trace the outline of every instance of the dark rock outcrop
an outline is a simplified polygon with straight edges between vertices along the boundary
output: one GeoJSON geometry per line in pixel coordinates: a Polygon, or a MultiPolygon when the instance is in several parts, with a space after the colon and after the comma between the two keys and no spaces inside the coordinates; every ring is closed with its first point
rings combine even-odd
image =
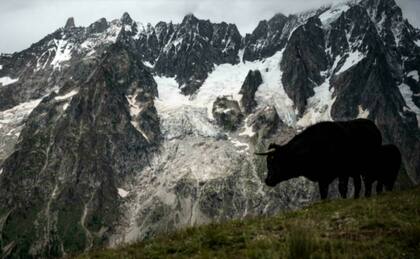
{"type": "Polygon", "coordinates": [[[105,31],[109,26],[109,25],[106,19],[104,18],[102,18],[100,19],[89,26],[88,27],[87,29],[88,33],[101,33],[105,31]]]}
{"type": "Polygon", "coordinates": [[[247,122],[248,126],[252,127],[253,131],[258,133],[259,137],[263,138],[267,138],[271,136],[277,132],[280,128],[284,126],[284,124],[281,120],[274,106],[268,106],[264,108],[257,111],[248,118],[247,122]]]}
{"type": "Polygon", "coordinates": [[[69,18],[68,19],[64,27],[65,30],[69,30],[77,26],[75,26],[74,18],[72,17],[71,17],[69,18]]]}
{"type": "Polygon", "coordinates": [[[313,88],[321,83],[324,79],[321,75],[321,71],[326,70],[329,62],[328,58],[325,52],[325,45],[324,32],[321,27],[321,23],[319,19],[315,17],[308,19],[307,23],[296,29],[291,36],[284,53],[281,63],[281,69],[284,71],[282,79],[285,91],[294,102],[296,109],[298,109],[300,116],[304,112],[308,98],[314,95],[313,88]]]}
{"type": "Polygon", "coordinates": [[[285,36],[287,28],[285,28],[288,18],[282,14],[278,14],[266,22],[266,20],[261,21],[256,28],[252,33],[245,36],[244,43],[245,46],[243,59],[248,61],[252,61],[263,58],[272,56],[276,52],[282,49],[286,45],[287,39],[285,36]]]}
{"type": "Polygon", "coordinates": [[[237,129],[243,119],[243,115],[240,109],[238,102],[233,100],[228,99],[228,97],[218,97],[213,105],[212,112],[217,124],[227,130],[232,131],[237,129]]]}
{"type": "Polygon", "coordinates": [[[257,106],[257,102],[255,100],[255,94],[258,89],[258,88],[263,82],[262,78],[261,73],[258,69],[254,71],[250,70],[243,84],[239,93],[242,94],[240,101],[241,106],[243,107],[244,113],[248,114],[252,112],[253,109],[257,106]]]}

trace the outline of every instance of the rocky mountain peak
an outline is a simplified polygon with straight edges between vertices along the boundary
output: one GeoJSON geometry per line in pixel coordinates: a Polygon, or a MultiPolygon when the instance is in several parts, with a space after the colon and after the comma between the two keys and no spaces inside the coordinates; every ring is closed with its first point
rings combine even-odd
{"type": "Polygon", "coordinates": [[[66,22],[65,26],[64,27],[65,30],[67,30],[71,29],[75,27],[75,22],[73,17],[69,17],[66,22]]]}
{"type": "Polygon", "coordinates": [[[125,25],[129,25],[133,24],[133,21],[131,17],[128,13],[129,12],[124,12],[120,20],[121,20],[121,22],[125,25]]]}
{"type": "Polygon", "coordinates": [[[92,24],[87,28],[87,31],[91,33],[101,33],[105,31],[109,26],[107,20],[104,18],[102,18],[92,24]]]}
{"type": "Polygon", "coordinates": [[[258,88],[263,82],[261,74],[262,73],[258,70],[250,70],[247,75],[239,93],[242,94],[242,98],[240,99],[240,103],[243,109],[246,114],[250,114],[255,107],[257,106],[257,102],[255,100],[255,94],[258,89],[258,88]]]}
{"type": "Polygon", "coordinates": [[[200,20],[192,13],[190,13],[186,15],[185,16],[182,21],[182,24],[195,24],[200,20]]]}
{"type": "Polygon", "coordinates": [[[282,13],[277,13],[268,21],[273,21],[271,22],[278,21],[283,21],[288,18],[287,17],[287,16],[282,13]]]}

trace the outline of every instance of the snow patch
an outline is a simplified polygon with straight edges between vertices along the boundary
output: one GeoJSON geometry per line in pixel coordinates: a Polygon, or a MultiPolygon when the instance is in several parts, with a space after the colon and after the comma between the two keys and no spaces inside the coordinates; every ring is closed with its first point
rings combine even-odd
{"type": "Polygon", "coordinates": [[[60,96],[56,96],[54,99],[58,101],[65,100],[70,98],[77,94],[79,92],[76,90],[72,90],[72,91],[64,95],[60,96]]]}
{"type": "Polygon", "coordinates": [[[349,54],[344,63],[336,74],[339,74],[346,71],[358,63],[365,58],[365,54],[357,50],[349,54]]]}
{"type": "Polygon", "coordinates": [[[0,65],[0,70],[4,69],[3,68],[3,65],[0,65]]]}
{"type": "Polygon", "coordinates": [[[238,135],[243,136],[253,137],[256,133],[253,130],[253,129],[252,125],[248,125],[248,121],[249,117],[245,120],[244,125],[245,123],[244,129],[245,130],[238,135]]]}
{"type": "Polygon", "coordinates": [[[143,63],[146,67],[153,68],[154,68],[154,65],[147,61],[144,61],[143,63]]]}
{"type": "Polygon", "coordinates": [[[297,128],[305,128],[312,125],[322,121],[332,121],[331,114],[331,110],[332,106],[335,101],[335,97],[333,97],[333,90],[330,86],[329,77],[321,85],[314,88],[314,92],[315,92],[314,96],[310,97],[308,100],[307,108],[305,113],[301,119],[297,123],[297,128]]]}
{"type": "Polygon", "coordinates": [[[67,61],[71,59],[72,55],[71,55],[73,47],[73,45],[67,41],[65,40],[54,40],[55,43],[57,47],[55,56],[51,63],[51,67],[52,66],[56,69],[61,69],[61,67],[62,63],[67,61]]]}
{"type": "Polygon", "coordinates": [[[5,77],[0,78],[0,86],[4,86],[15,83],[16,82],[20,79],[19,78],[13,79],[7,76],[5,77]]]}
{"type": "Polygon", "coordinates": [[[121,188],[117,188],[119,196],[123,198],[124,198],[128,196],[129,192],[121,188]]]}
{"type": "Polygon", "coordinates": [[[418,127],[420,128],[420,108],[414,103],[413,98],[413,93],[409,86],[403,83],[404,84],[402,84],[398,86],[401,94],[409,110],[416,114],[417,119],[418,123],[418,127]]]}
{"type": "Polygon", "coordinates": [[[14,151],[14,147],[19,137],[24,126],[26,120],[33,110],[41,102],[42,98],[41,99],[35,100],[20,104],[10,109],[4,111],[0,111],[0,156],[3,160],[8,156],[14,151]]]}
{"type": "Polygon", "coordinates": [[[69,103],[67,103],[63,105],[63,109],[64,111],[67,110],[67,109],[69,105],[69,103]]]}
{"type": "Polygon", "coordinates": [[[414,70],[410,72],[407,74],[407,76],[412,78],[418,82],[419,82],[419,74],[417,70],[414,70]]]}
{"type": "Polygon", "coordinates": [[[346,11],[351,8],[346,4],[341,4],[333,6],[331,8],[322,13],[319,17],[319,18],[324,26],[331,24],[333,22],[339,18],[343,12],[347,12],[346,11]]]}
{"type": "Polygon", "coordinates": [[[234,145],[234,146],[239,148],[246,147],[247,149],[249,148],[249,144],[241,142],[238,140],[230,139],[230,140],[234,145]]]}
{"type": "Polygon", "coordinates": [[[257,109],[258,108],[262,108],[268,106],[274,106],[281,120],[289,126],[293,126],[296,122],[297,119],[293,101],[290,98],[285,91],[281,80],[282,76],[282,72],[280,68],[280,62],[283,56],[283,52],[277,52],[274,56],[260,63],[258,67],[262,75],[263,83],[259,87],[255,95],[255,99],[258,105],[257,109]]]}
{"type": "Polygon", "coordinates": [[[144,129],[141,129],[139,124],[137,120],[139,115],[142,111],[142,110],[136,100],[138,93],[133,94],[135,95],[127,95],[126,98],[129,104],[131,120],[131,123],[137,131],[141,133],[148,143],[150,140],[149,138],[143,130],[144,129]]]}
{"type": "Polygon", "coordinates": [[[158,91],[159,97],[155,101],[155,105],[159,112],[164,112],[170,110],[174,110],[186,105],[191,105],[191,102],[188,97],[182,94],[176,81],[175,78],[155,76],[154,78],[158,86],[158,91]]]}
{"type": "Polygon", "coordinates": [[[89,38],[86,40],[80,45],[81,49],[87,52],[86,56],[88,57],[92,56],[96,53],[95,49],[97,46],[101,46],[105,44],[110,44],[115,43],[122,29],[122,25],[120,20],[115,20],[110,23],[109,22],[109,26],[105,32],[101,33],[99,33],[91,34],[89,38]]]}
{"type": "Polygon", "coordinates": [[[367,119],[370,113],[367,109],[365,111],[361,105],[359,105],[358,108],[359,113],[357,117],[358,118],[362,118],[367,119]]]}
{"type": "Polygon", "coordinates": [[[41,99],[34,100],[24,103],[18,105],[8,110],[2,111],[0,113],[0,124],[15,123],[23,120],[26,116],[30,114],[34,108],[38,106],[38,104],[42,101],[42,97],[41,99]]]}
{"type": "Polygon", "coordinates": [[[416,40],[414,42],[419,48],[420,46],[420,39],[416,40]]]}

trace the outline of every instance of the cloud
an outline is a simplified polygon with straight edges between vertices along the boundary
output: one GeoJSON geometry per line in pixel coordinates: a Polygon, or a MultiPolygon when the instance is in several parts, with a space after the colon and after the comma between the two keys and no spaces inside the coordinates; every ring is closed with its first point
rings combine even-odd
{"type": "MultiPolygon", "coordinates": [[[[124,11],[129,12],[133,19],[145,23],[149,22],[154,24],[161,20],[167,21],[180,22],[186,13],[193,13],[200,18],[209,19],[216,22],[223,21],[237,24],[242,34],[252,31],[260,20],[271,18],[274,14],[280,12],[286,14],[294,13],[319,7],[329,3],[341,2],[341,0],[224,0],[146,0],[139,1],[133,0],[49,0],[20,0],[6,1],[0,0],[0,7],[0,52],[8,53],[21,50],[64,25],[67,18],[71,16],[75,18],[76,24],[86,26],[98,19],[104,17],[110,20],[120,17],[124,11]]],[[[416,26],[420,26],[420,21],[416,14],[420,12],[420,6],[417,0],[397,0],[405,13],[416,26]]]]}

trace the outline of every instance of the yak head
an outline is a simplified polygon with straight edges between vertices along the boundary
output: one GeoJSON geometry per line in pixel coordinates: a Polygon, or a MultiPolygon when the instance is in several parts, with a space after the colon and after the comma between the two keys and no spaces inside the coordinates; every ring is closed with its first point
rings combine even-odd
{"type": "Polygon", "coordinates": [[[268,168],[267,177],[265,182],[268,186],[273,187],[279,183],[288,179],[293,178],[290,174],[291,171],[289,167],[290,161],[288,158],[283,146],[278,145],[274,144],[270,144],[267,152],[261,153],[255,153],[256,155],[263,156],[267,156],[267,170],[268,168]]]}

